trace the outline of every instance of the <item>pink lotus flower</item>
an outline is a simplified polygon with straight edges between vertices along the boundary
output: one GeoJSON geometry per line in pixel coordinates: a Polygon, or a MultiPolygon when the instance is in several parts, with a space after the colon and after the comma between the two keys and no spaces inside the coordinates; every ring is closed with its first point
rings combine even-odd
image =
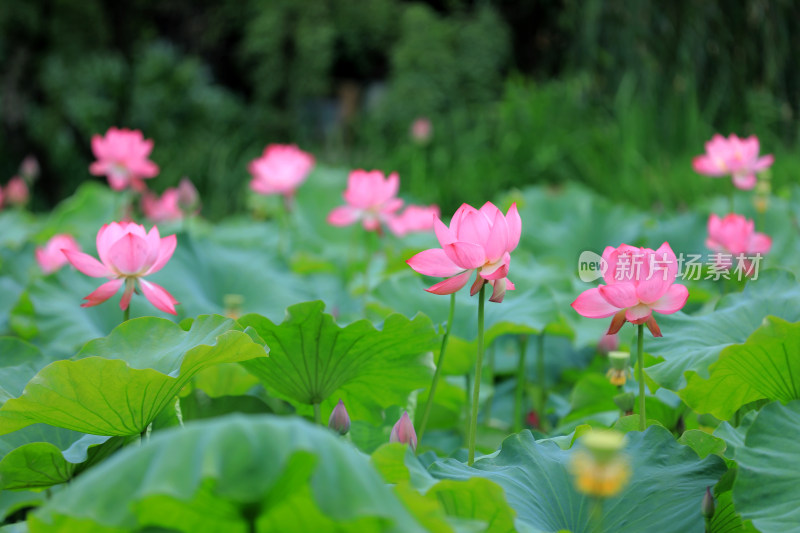
{"type": "Polygon", "coordinates": [[[401,238],[411,232],[421,232],[432,231],[434,226],[434,220],[440,216],[440,212],[439,207],[435,205],[428,206],[408,205],[400,215],[388,219],[387,223],[390,231],[401,238]]]}
{"type": "Polygon", "coordinates": [[[35,182],[40,173],[40,167],[37,159],[31,155],[27,155],[21,163],[19,171],[21,176],[25,179],[26,182],[31,184],[35,182]]]}
{"type": "Polygon", "coordinates": [[[390,219],[394,217],[394,213],[403,206],[403,200],[396,197],[399,187],[399,178],[396,172],[385,178],[383,172],[375,170],[369,172],[362,170],[354,170],[349,175],[347,188],[342,195],[348,205],[334,208],[328,216],[327,220],[329,224],[336,226],[346,226],[360,221],[366,230],[381,232],[381,224],[388,225],[390,219]]]}
{"type": "Polygon", "coordinates": [[[25,181],[21,177],[15,176],[10,179],[5,188],[5,193],[4,195],[6,203],[10,205],[24,206],[29,200],[30,196],[28,187],[25,181]]]}
{"type": "Polygon", "coordinates": [[[147,218],[155,222],[159,222],[173,220],[178,220],[182,219],[184,214],[179,206],[179,192],[177,188],[169,188],[160,196],[146,190],[143,194],[141,200],[141,207],[143,212],[147,218]]]}
{"type": "Polygon", "coordinates": [[[153,141],[144,139],[141,131],[111,127],[103,138],[99,134],[92,137],[92,150],[97,160],[90,165],[89,170],[91,174],[98,176],[106,175],[111,188],[115,190],[122,190],[130,186],[135,190],[140,191],[144,189],[144,183],[140,180],[155,177],[159,171],[159,167],[147,158],[153,147],[153,141]]]}
{"type": "Polygon", "coordinates": [[[716,133],[710,141],[706,143],[706,153],[693,159],[693,166],[696,172],[707,176],[716,177],[731,175],[735,186],[740,189],[745,190],[753,189],[757,182],[756,174],[771,166],[774,160],[773,155],[766,155],[759,158],[759,141],[754,135],[744,139],[739,139],[735,134],[731,134],[728,139],[716,133]]]}
{"type": "Polygon", "coordinates": [[[37,247],[35,251],[36,260],[42,270],[45,274],[49,274],[58,270],[67,262],[67,258],[63,250],[79,252],[81,248],[72,236],[67,234],[56,234],[42,247],[37,247]]]}
{"type": "Polygon", "coordinates": [[[390,438],[390,443],[402,443],[410,445],[411,449],[415,451],[417,446],[417,437],[412,422],[411,422],[407,412],[404,412],[402,416],[393,427],[391,431],[390,438]]]}
{"type": "Polygon", "coordinates": [[[406,261],[415,272],[429,276],[450,278],[425,289],[434,294],[451,294],[463,288],[469,280],[473,271],[478,271],[470,292],[474,296],[487,281],[493,286],[492,302],[502,302],[506,290],[514,290],[514,284],[506,278],[510,264],[510,254],[518,245],[521,232],[521,221],[516,205],[512,205],[505,216],[493,203],[487,202],[478,210],[464,203],[454,214],[449,228],[437,217],[434,222],[434,230],[442,248],[424,250],[406,261]]]}
{"type": "Polygon", "coordinates": [[[120,308],[124,310],[128,307],[137,282],[144,296],[159,310],[172,314],[177,314],[174,307],[178,302],[163,287],[142,278],[160,270],[170,259],[175,249],[177,241],[175,234],[161,238],[156,225],[147,233],[144,226],[129,222],[113,222],[103,226],[98,232],[96,242],[100,261],[89,255],[81,252],[65,250],[66,257],[72,265],[84,274],[93,277],[106,277],[111,279],[84,298],[87,302],[83,303],[82,307],[95,306],[107,300],[117,292],[124,284],[125,288],[120,303],[120,308]]]}
{"type": "Polygon", "coordinates": [[[751,256],[743,261],[746,274],[751,272],[751,263],[750,258],[768,253],[771,248],[772,241],[769,236],[754,231],[754,221],[746,219],[743,215],[730,213],[721,219],[715,214],[711,214],[708,221],[708,237],[705,243],[710,249],[718,253],[717,257],[719,266],[728,267],[732,266],[732,261],[735,257],[751,256]]]}
{"type": "Polygon", "coordinates": [[[427,117],[418,117],[412,123],[410,132],[412,139],[420,144],[425,144],[430,141],[432,134],[432,123],[427,117]]]}
{"type": "Polygon", "coordinates": [[[658,250],[639,248],[623,244],[617,248],[607,247],[602,256],[605,267],[603,278],[607,284],[584,291],[571,305],[580,315],[590,318],[604,318],[614,315],[606,335],[616,334],[626,321],[636,324],[646,324],[655,338],[662,335],[652,313],[657,312],[664,314],[675,313],[683,307],[688,297],[688,290],[684,285],[674,284],[678,269],[677,258],[666,241],[658,250]]]}
{"type": "Polygon", "coordinates": [[[296,145],[287,145],[271,144],[265,148],[262,156],[250,162],[247,170],[254,176],[249,185],[254,192],[265,195],[276,194],[281,194],[287,197],[292,196],[301,183],[307,178],[315,163],[313,156],[301,150],[296,145]]]}

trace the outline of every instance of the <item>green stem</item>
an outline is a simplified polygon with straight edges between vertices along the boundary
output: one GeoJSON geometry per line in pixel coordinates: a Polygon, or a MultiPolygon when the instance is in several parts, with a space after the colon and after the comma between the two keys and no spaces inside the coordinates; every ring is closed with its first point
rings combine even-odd
{"type": "Polygon", "coordinates": [[[466,425],[465,435],[469,435],[469,426],[471,407],[471,401],[470,392],[471,384],[470,373],[468,372],[464,374],[465,382],[465,409],[464,418],[466,425]]]}
{"type": "Polygon", "coordinates": [[[468,467],[474,463],[478,416],[478,409],[482,367],[484,354],[484,322],[485,292],[486,282],[481,287],[479,295],[478,312],[477,354],[473,390],[471,412],[471,417],[468,446],[468,467]]]}
{"type": "Polygon", "coordinates": [[[123,322],[125,322],[129,320],[130,318],[130,309],[131,305],[129,302],[129,304],[123,312],[123,322]]]}
{"type": "Polygon", "coordinates": [[[594,533],[601,533],[603,530],[603,506],[602,499],[593,496],[591,506],[591,531],[594,533]]]}
{"type": "Polygon", "coordinates": [[[425,407],[418,434],[418,441],[421,441],[427,426],[435,395],[440,377],[446,350],[450,334],[454,314],[456,293],[451,293],[449,312],[445,331],[441,345],[440,352],[427,401],[425,407]]]}
{"type": "Polygon", "coordinates": [[[516,384],[514,410],[513,432],[516,433],[520,432],[522,428],[523,411],[522,407],[523,401],[524,389],[526,380],[525,373],[525,360],[528,342],[528,335],[520,335],[519,340],[519,354],[516,378],[516,384]]]}
{"type": "Polygon", "coordinates": [[[538,335],[537,358],[537,374],[539,389],[539,404],[538,408],[539,412],[539,425],[541,430],[546,432],[549,428],[548,420],[546,416],[546,407],[548,396],[546,378],[545,355],[544,343],[545,335],[544,330],[538,335]]]}
{"type": "Polygon", "coordinates": [[[639,324],[638,327],[637,350],[637,379],[639,387],[639,397],[640,431],[645,431],[646,427],[645,396],[644,365],[643,340],[644,334],[644,324],[639,324]]]}
{"type": "Polygon", "coordinates": [[[320,405],[319,403],[315,403],[313,404],[314,412],[314,418],[315,422],[317,425],[321,425],[321,418],[320,405]]]}

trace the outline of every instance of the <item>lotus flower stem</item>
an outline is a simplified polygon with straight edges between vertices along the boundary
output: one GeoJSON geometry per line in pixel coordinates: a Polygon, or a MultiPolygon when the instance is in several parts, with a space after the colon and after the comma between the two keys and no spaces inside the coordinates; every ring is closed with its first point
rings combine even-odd
{"type": "Polygon", "coordinates": [[[468,446],[468,467],[474,463],[478,413],[479,397],[484,351],[484,324],[485,290],[486,284],[484,283],[481,287],[479,295],[478,310],[477,356],[473,388],[471,411],[471,417],[468,446]]]}
{"type": "Polygon", "coordinates": [[[440,352],[432,382],[431,387],[422,418],[418,435],[419,442],[423,437],[429,418],[439,380],[453,320],[455,307],[455,301],[456,293],[451,293],[449,312],[444,335],[442,341],[440,352]]]}
{"type": "Polygon", "coordinates": [[[321,425],[321,418],[320,405],[317,401],[313,404],[314,412],[314,418],[315,422],[317,425],[321,425]]]}
{"type": "Polygon", "coordinates": [[[548,396],[546,381],[545,352],[544,347],[545,334],[543,330],[538,336],[537,357],[537,373],[539,389],[539,426],[543,431],[547,431],[548,427],[548,420],[545,415],[548,396]]]}
{"type": "Polygon", "coordinates": [[[646,427],[645,396],[644,365],[643,340],[644,334],[644,324],[639,324],[638,327],[637,350],[637,379],[639,387],[639,405],[640,421],[639,425],[640,431],[645,431],[646,427]]]}
{"type": "Polygon", "coordinates": [[[519,335],[519,354],[516,380],[517,380],[515,393],[513,430],[515,434],[522,430],[522,405],[524,397],[524,389],[526,381],[525,372],[525,360],[528,342],[528,335],[519,335]]]}
{"type": "Polygon", "coordinates": [[[125,322],[129,320],[130,318],[130,308],[131,306],[129,302],[129,305],[124,309],[123,314],[123,322],[125,322]]]}

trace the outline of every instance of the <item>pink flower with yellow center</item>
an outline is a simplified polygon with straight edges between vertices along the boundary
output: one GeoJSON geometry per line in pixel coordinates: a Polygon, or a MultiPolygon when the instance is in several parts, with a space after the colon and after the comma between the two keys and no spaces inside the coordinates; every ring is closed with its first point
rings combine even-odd
{"type": "Polygon", "coordinates": [[[754,136],[742,139],[732,133],[727,139],[716,133],[710,141],[706,143],[706,153],[693,158],[693,166],[696,172],[711,177],[719,177],[731,175],[734,184],[738,189],[749,190],[754,188],[757,182],[756,174],[771,166],[774,160],[772,155],[759,156],[759,140],[754,136]]]}

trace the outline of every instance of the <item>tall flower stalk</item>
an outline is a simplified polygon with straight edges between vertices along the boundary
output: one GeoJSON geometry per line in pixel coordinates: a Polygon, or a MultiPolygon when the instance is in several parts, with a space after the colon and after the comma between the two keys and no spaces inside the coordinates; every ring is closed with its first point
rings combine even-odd
{"type": "Polygon", "coordinates": [[[479,293],[478,316],[477,356],[474,377],[471,412],[468,440],[468,467],[474,463],[477,428],[479,399],[481,377],[484,353],[484,322],[485,284],[482,285],[479,293]]]}

